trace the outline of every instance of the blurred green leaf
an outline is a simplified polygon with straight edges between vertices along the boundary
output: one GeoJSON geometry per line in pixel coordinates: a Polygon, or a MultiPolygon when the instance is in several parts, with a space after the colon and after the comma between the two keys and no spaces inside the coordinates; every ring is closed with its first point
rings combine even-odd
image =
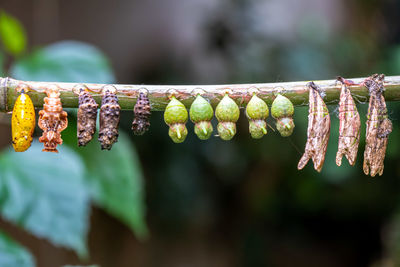
{"type": "Polygon", "coordinates": [[[77,82],[112,83],[115,81],[114,76],[109,64],[108,60],[102,52],[95,47],[85,43],[74,41],[63,41],[48,46],[42,49],[36,51],[30,55],[17,61],[10,69],[10,74],[13,78],[25,80],[42,81],[77,82]]]}
{"type": "Polygon", "coordinates": [[[97,265],[83,266],[79,265],[66,265],[62,267],[100,267],[97,265]]]}
{"type": "Polygon", "coordinates": [[[13,55],[17,56],[24,52],[26,48],[26,36],[24,28],[20,22],[17,19],[3,11],[0,11],[0,35],[5,51],[13,55]]]}
{"type": "Polygon", "coordinates": [[[130,227],[134,232],[138,238],[143,239],[147,237],[148,231],[145,221],[145,210],[143,180],[142,172],[138,158],[135,152],[135,148],[126,134],[120,131],[118,142],[114,145],[110,151],[100,150],[100,145],[97,141],[97,135],[94,136],[92,141],[85,147],[77,147],[76,126],[76,122],[70,117],[70,123],[63,136],[65,143],[75,149],[83,158],[87,171],[85,178],[87,179],[92,197],[97,205],[103,208],[109,213],[119,219],[130,227]]]}
{"type": "Polygon", "coordinates": [[[37,236],[49,239],[54,244],[73,249],[83,258],[87,253],[86,244],[86,235],[87,237],[90,199],[85,185],[84,174],[85,170],[80,158],[74,151],[65,146],[60,147],[60,154],[41,152],[43,145],[35,141],[30,149],[23,153],[16,153],[10,149],[0,156],[0,199],[0,212],[4,217],[31,232],[37,236]]]}
{"type": "Polygon", "coordinates": [[[4,233],[0,231],[0,267],[31,267],[35,266],[35,264],[32,255],[23,247],[17,243],[4,233]]]}
{"type": "Polygon", "coordinates": [[[110,151],[100,151],[99,144],[94,141],[89,144],[87,148],[82,148],[82,155],[88,170],[86,177],[90,183],[92,195],[97,204],[105,208],[108,212],[127,224],[135,233],[140,238],[145,238],[147,235],[147,229],[144,218],[144,199],[142,175],[139,162],[133,146],[126,135],[120,131],[119,140],[110,151]]]}

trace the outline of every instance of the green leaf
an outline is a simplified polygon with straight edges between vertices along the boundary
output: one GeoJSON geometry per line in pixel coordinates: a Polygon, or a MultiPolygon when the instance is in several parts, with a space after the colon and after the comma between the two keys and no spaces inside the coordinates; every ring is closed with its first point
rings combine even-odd
{"type": "Polygon", "coordinates": [[[78,265],[80,266],[76,265],[65,265],[62,267],[100,267],[97,265],[83,266],[78,265]]]}
{"type": "Polygon", "coordinates": [[[118,142],[114,145],[110,151],[101,150],[100,145],[97,141],[97,135],[94,136],[92,141],[85,147],[77,147],[76,128],[76,123],[71,117],[69,126],[65,132],[64,137],[64,142],[76,150],[82,157],[87,168],[86,178],[90,188],[91,195],[97,205],[104,208],[110,214],[119,219],[130,227],[134,232],[138,238],[143,239],[147,237],[148,231],[145,221],[145,208],[143,182],[143,177],[138,158],[135,152],[135,148],[126,134],[120,131],[118,142]]]}
{"type": "Polygon", "coordinates": [[[17,56],[24,52],[26,48],[26,36],[24,28],[20,22],[17,19],[3,11],[0,11],[0,36],[5,50],[12,55],[17,56]]]}
{"type": "Polygon", "coordinates": [[[41,152],[43,145],[35,141],[29,150],[23,153],[16,153],[10,149],[1,155],[0,164],[0,213],[9,221],[13,222],[36,235],[50,240],[53,244],[73,249],[84,258],[87,254],[86,243],[90,202],[89,195],[86,189],[84,177],[85,169],[78,154],[65,146],[60,146],[60,154],[41,152]]]}
{"type": "Polygon", "coordinates": [[[42,49],[36,51],[30,55],[15,62],[10,69],[10,75],[14,78],[23,80],[42,81],[76,82],[113,83],[115,79],[107,59],[102,52],[95,47],[85,43],[74,41],[63,41],[48,46],[42,49]]]}
{"type": "Polygon", "coordinates": [[[142,172],[140,166],[134,147],[124,133],[120,131],[119,140],[113,147],[111,151],[100,151],[99,143],[91,142],[86,149],[82,148],[82,155],[88,169],[87,178],[91,186],[92,195],[96,203],[105,208],[108,212],[127,224],[135,233],[141,239],[146,238],[147,232],[144,216],[145,211],[142,172]]]}
{"type": "Polygon", "coordinates": [[[23,247],[17,243],[4,233],[0,231],[0,267],[16,267],[14,266],[22,267],[33,267],[35,266],[33,258],[31,254],[23,247]]]}

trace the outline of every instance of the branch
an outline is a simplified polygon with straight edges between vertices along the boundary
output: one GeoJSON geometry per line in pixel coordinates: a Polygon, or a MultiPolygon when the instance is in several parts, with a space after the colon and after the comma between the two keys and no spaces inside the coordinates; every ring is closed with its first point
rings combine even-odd
{"type": "MultiPolygon", "coordinates": [[[[308,104],[308,89],[306,85],[309,81],[303,81],[299,82],[262,83],[248,84],[212,85],[131,85],[113,84],[117,89],[117,93],[121,109],[129,110],[133,109],[138,93],[139,89],[147,89],[153,111],[158,111],[164,110],[169,101],[169,97],[172,91],[177,98],[188,108],[189,108],[197,93],[202,91],[202,96],[209,100],[211,104],[215,107],[228,89],[230,95],[240,107],[245,107],[251,96],[253,91],[256,90],[258,96],[270,105],[278,92],[287,97],[291,100],[293,104],[299,106],[308,104]]],[[[56,84],[60,89],[61,96],[63,107],[68,108],[78,108],[78,96],[71,90],[77,83],[43,82],[23,81],[7,78],[0,78],[0,111],[5,112],[11,111],[15,101],[19,93],[16,88],[20,83],[24,83],[34,90],[29,93],[35,107],[41,108],[43,105],[43,100],[46,88],[52,84],[56,84]]],[[[326,94],[324,100],[327,105],[338,103],[341,88],[339,83],[335,80],[322,80],[316,82],[326,94]]],[[[400,101],[400,76],[389,76],[385,78],[385,99],[388,101],[400,101]]],[[[358,103],[364,103],[368,101],[368,90],[363,86],[353,84],[350,88],[353,96],[358,103]]],[[[105,84],[85,84],[90,90],[98,93],[93,93],[94,98],[99,105],[101,102],[100,90],[105,84]]],[[[351,79],[356,83],[362,82],[364,78],[351,79]]]]}

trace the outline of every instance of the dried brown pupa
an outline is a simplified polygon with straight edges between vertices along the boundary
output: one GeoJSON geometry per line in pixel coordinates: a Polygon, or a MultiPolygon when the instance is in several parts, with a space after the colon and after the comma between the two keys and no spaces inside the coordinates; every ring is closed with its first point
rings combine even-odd
{"type": "Polygon", "coordinates": [[[59,88],[55,85],[50,85],[46,90],[47,97],[44,98],[43,110],[39,111],[39,115],[38,126],[43,130],[43,134],[39,139],[40,142],[44,143],[44,149],[41,151],[50,152],[54,152],[58,154],[57,145],[61,145],[63,141],[61,137],[61,132],[68,127],[67,113],[63,110],[60,98],[59,88]]]}
{"type": "Polygon", "coordinates": [[[149,129],[150,125],[149,118],[151,114],[151,109],[150,102],[148,98],[146,93],[142,92],[140,92],[136,103],[134,107],[134,119],[132,123],[132,129],[134,134],[137,135],[143,135],[149,129]]]}
{"type": "Polygon", "coordinates": [[[309,110],[308,121],[307,140],[306,144],[305,151],[298,164],[298,170],[302,169],[306,165],[310,158],[311,158],[314,164],[314,168],[319,172],[321,171],[325,158],[326,151],[329,139],[330,129],[330,118],[328,109],[322,98],[320,94],[320,89],[317,85],[311,82],[306,85],[309,87],[309,110]]]}
{"type": "Polygon", "coordinates": [[[78,146],[86,146],[92,139],[95,132],[96,128],[97,113],[98,105],[89,92],[87,87],[83,85],[79,85],[74,88],[79,95],[79,106],[77,116],[77,132],[78,146]]]}
{"type": "Polygon", "coordinates": [[[370,174],[373,178],[377,174],[382,175],[384,168],[384,161],[388,139],[388,135],[392,132],[392,122],[388,119],[388,115],[385,100],[383,95],[384,87],[383,83],[384,75],[375,74],[365,80],[364,84],[369,91],[370,96],[369,105],[367,116],[366,129],[366,142],[364,156],[363,170],[366,175],[370,174]]]}
{"type": "Polygon", "coordinates": [[[357,155],[360,137],[360,125],[361,127],[360,117],[358,111],[351,93],[346,81],[342,77],[338,77],[338,79],[342,84],[340,97],[339,104],[339,134],[338,151],[336,155],[336,162],[337,166],[341,166],[343,154],[348,160],[350,165],[354,166],[357,155]]]}
{"type": "Polygon", "coordinates": [[[100,124],[99,135],[98,139],[101,145],[101,149],[110,150],[112,146],[118,139],[118,129],[120,118],[120,111],[121,109],[118,103],[118,98],[116,94],[116,88],[111,85],[105,85],[102,90],[102,102],[100,110],[100,124]]]}

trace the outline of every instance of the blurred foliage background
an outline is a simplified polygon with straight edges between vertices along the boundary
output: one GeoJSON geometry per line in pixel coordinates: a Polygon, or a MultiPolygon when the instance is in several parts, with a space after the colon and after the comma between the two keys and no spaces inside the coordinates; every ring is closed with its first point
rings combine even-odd
{"type": "MultiPolygon", "coordinates": [[[[138,138],[131,133],[132,111],[122,112],[119,142],[109,151],[101,151],[96,139],[86,148],[76,147],[76,110],[69,110],[69,127],[63,134],[64,144],[57,155],[40,152],[42,146],[36,140],[28,152],[15,154],[11,149],[10,114],[1,114],[0,144],[3,148],[0,162],[0,266],[62,266],[68,264],[128,267],[135,266],[400,266],[400,170],[399,103],[389,103],[387,107],[395,127],[389,139],[384,176],[373,179],[362,174],[366,104],[361,102],[358,106],[362,121],[362,136],[356,167],[349,167],[346,161],[340,168],[335,165],[338,135],[337,106],[331,106],[332,128],[324,169],[317,174],[309,164],[303,172],[295,170],[306,140],[307,107],[296,107],[295,112],[295,133],[288,139],[271,130],[262,140],[253,140],[248,133],[248,125],[243,112],[239,121],[237,137],[228,142],[215,138],[201,142],[193,133],[193,125],[188,122],[189,136],[183,144],[172,144],[160,111],[152,114],[150,132],[138,138]]],[[[346,77],[367,76],[376,72],[395,75],[400,71],[400,28],[397,20],[400,2],[393,0],[301,0],[184,0],[115,1],[41,0],[2,0],[0,18],[0,73],[17,79],[54,81],[153,84],[191,84],[236,83],[331,79],[339,75],[346,77]]]]}

